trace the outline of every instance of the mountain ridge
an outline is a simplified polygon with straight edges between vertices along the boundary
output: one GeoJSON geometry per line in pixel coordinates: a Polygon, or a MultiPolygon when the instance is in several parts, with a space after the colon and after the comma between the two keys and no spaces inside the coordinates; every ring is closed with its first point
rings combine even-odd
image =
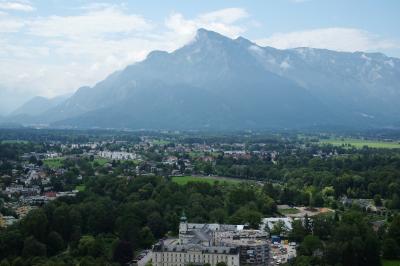
{"type": "Polygon", "coordinates": [[[400,60],[377,53],[368,53],[360,52],[350,53],[311,48],[298,48],[283,50],[260,46],[242,37],[231,39],[215,32],[199,29],[194,39],[184,46],[170,53],[159,51],[150,52],[146,59],[128,66],[122,70],[113,73],[93,87],[82,87],[71,97],[62,103],[36,117],[36,121],[49,123],[53,126],[80,127],[169,129],[196,129],[217,127],[223,129],[290,127],[323,125],[376,126],[386,126],[395,123],[400,112],[396,102],[400,100],[400,60]]]}

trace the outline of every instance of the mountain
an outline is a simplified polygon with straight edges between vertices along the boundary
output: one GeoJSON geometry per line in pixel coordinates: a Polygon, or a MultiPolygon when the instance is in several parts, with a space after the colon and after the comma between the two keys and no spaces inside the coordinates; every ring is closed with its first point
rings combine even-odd
{"type": "Polygon", "coordinates": [[[53,126],[149,129],[203,129],[288,128],[314,126],[335,125],[356,127],[389,126],[399,122],[400,109],[397,104],[400,100],[400,60],[379,54],[357,52],[350,53],[308,48],[280,50],[269,47],[261,47],[244,38],[231,39],[214,32],[200,29],[194,39],[183,47],[171,53],[159,51],[151,52],[145,60],[134,64],[114,73],[93,87],[82,87],[70,98],[36,117],[37,121],[49,123],[53,126]]]}
{"type": "Polygon", "coordinates": [[[47,98],[39,96],[37,96],[31,99],[15,110],[10,114],[11,116],[26,115],[33,116],[37,116],[51,109],[60,104],[64,101],[70,96],[68,95],[62,95],[64,96],[60,96],[52,98],[47,98]]]}
{"type": "Polygon", "coordinates": [[[335,113],[340,113],[371,120],[375,123],[384,121],[389,122],[398,117],[400,113],[398,103],[400,99],[400,60],[396,58],[391,58],[379,53],[365,53],[361,52],[349,53],[331,51],[322,49],[300,48],[285,50],[279,50],[268,47],[262,48],[253,45],[251,48],[254,54],[264,65],[266,69],[291,80],[302,86],[324,103],[335,108],[335,113]]]}

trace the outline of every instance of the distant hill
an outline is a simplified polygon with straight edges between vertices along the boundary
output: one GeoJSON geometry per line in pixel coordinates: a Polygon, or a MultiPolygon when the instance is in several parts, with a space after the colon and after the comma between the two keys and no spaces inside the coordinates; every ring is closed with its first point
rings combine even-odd
{"type": "Polygon", "coordinates": [[[194,40],[183,47],[171,53],[157,51],[151,52],[144,61],[134,64],[114,73],[93,87],[82,87],[70,98],[36,116],[32,121],[51,124],[58,127],[101,128],[164,129],[256,129],[310,127],[326,126],[371,127],[391,126],[399,121],[400,109],[400,60],[375,53],[351,53],[309,48],[301,48],[280,50],[269,47],[261,47],[244,38],[231,39],[214,32],[200,29],[194,40]]]}
{"type": "Polygon", "coordinates": [[[33,116],[37,116],[51,109],[60,104],[67,99],[71,95],[66,95],[64,96],[60,96],[52,98],[44,98],[46,97],[37,96],[31,99],[15,110],[10,114],[11,116],[26,115],[33,116]]]}

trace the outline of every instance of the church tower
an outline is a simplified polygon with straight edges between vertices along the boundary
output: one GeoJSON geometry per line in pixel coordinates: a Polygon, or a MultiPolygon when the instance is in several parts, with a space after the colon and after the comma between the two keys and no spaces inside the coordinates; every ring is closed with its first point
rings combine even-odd
{"type": "Polygon", "coordinates": [[[180,219],[179,232],[179,240],[182,245],[185,242],[187,242],[183,240],[187,237],[185,237],[188,231],[188,227],[187,218],[184,211],[183,211],[180,219]]]}

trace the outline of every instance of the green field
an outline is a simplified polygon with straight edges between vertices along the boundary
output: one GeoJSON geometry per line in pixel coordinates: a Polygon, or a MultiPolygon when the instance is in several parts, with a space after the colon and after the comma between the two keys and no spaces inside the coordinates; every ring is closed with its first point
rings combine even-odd
{"type": "Polygon", "coordinates": [[[1,143],[4,144],[26,144],[30,143],[28,141],[20,140],[2,140],[1,143]]]}
{"type": "Polygon", "coordinates": [[[170,142],[166,140],[154,140],[151,142],[155,145],[168,145],[170,142]]]}
{"type": "Polygon", "coordinates": [[[382,262],[382,266],[400,266],[400,260],[383,260],[382,262]]]}
{"type": "Polygon", "coordinates": [[[81,192],[85,191],[86,187],[85,185],[77,185],[75,188],[75,190],[79,190],[77,191],[81,192]]]}
{"type": "Polygon", "coordinates": [[[232,185],[244,182],[244,180],[223,177],[209,176],[174,176],[173,178],[172,176],[172,181],[179,184],[180,185],[185,185],[190,182],[203,182],[211,184],[213,184],[217,181],[221,182],[225,182],[228,184],[232,185]]]}
{"type": "Polygon", "coordinates": [[[325,144],[331,144],[335,146],[340,146],[344,145],[345,146],[349,145],[353,146],[357,148],[362,148],[365,146],[367,146],[371,148],[387,148],[389,149],[400,148],[400,142],[378,141],[380,140],[369,140],[355,139],[348,138],[344,139],[334,139],[320,140],[320,142],[318,143],[325,144]]]}
{"type": "Polygon", "coordinates": [[[108,164],[109,160],[105,158],[98,158],[94,159],[92,163],[95,164],[95,163],[99,165],[100,166],[104,166],[107,162],[108,164]]]}
{"type": "Polygon", "coordinates": [[[63,165],[64,159],[62,158],[55,158],[53,159],[46,159],[43,161],[44,165],[50,168],[61,168],[63,165]]]}

